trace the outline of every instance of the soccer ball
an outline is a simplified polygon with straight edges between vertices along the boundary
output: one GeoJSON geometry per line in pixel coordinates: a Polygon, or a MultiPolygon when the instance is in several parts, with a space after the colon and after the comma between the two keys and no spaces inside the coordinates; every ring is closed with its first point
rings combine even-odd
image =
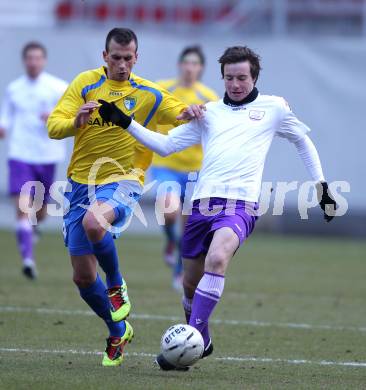
{"type": "Polygon", "coordinates": [[[201,358],[204,350],[204,342],[201,334],[198,330],[191,326],[186,324],[177,324],[168,328],[166,332],[163,335],[161,341],[161,352],[164,358],[171,364],[178,368],[183,368],[191,366],[201,358]]]}

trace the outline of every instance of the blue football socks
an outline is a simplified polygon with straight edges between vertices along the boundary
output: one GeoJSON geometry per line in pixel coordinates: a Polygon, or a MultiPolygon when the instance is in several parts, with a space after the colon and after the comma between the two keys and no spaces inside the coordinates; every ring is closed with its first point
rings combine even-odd
{"type": "Polygon", "coordinates": [[[181,243],[179,243],[178,247],[178,251],[177,256],[176,263],[173,269],[173,274],[174,278],[176,276],[182,275],[183,271],[182,257],[181,254],[181,243]]]}
{"type": "Polygon", "coordinates": [[[90,286],[86,288],[80,288],[79,286],[80,295],[83,299],[96,314],[103,319],[107,326],[110,332],[110,336],[121,337],[125,332],[126,326],[124,321],[114,322],[111,317],[109,300],[106,291],[106,287],[98,273],[97,276],[96,281],[90,286]]]}
{"type": "Polygon", "coordinates": [[[175,223],[167,224],[166,222],[163,226],[164,231],[168,241],[172,242],[177,243],[178,240],[176,234],[176,228],[175,223]]]}
{"type": "Polygon", "coordinates": [[[111,233],[106,232],[102,240],[96,243],[92,243],[92,248],[100,266],[106,274],[107,287],[110,288],[122,285],[122,276],[119,269],[118,256],[117,252],[111,233]]]}

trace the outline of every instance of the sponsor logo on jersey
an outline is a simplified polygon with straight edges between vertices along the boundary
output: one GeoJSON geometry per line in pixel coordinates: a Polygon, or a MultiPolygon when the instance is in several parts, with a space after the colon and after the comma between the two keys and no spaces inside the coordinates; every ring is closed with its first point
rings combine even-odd
{"type": "Polygon", "coordinates": [[[136,105],[136,98],[128,97],[127,96],[124,100],[124,104],[125,108],[129,111],[133,109],[136,105]]]}
{"type": "Polygon", "coordinates": [[[249,118],[253,120],[259,120],[263,119],[264,115],[265,115],[265,111],[255,110],[250,110],[249,113],[249,118]]]}
{"type": "Polygon", "coordinates": [[[118,91],[110,91],[109,94],[109,96],[123,96],[123,93],[118,91]]]}
{"type": "Polygon", "coordinates": [[[105,126],[109,127],[114,124],[112,123],[114,122],[109,122],[105,121],[101,118],[95,117],[97,118],[90,118],[87,123],[89,124],[87,125],[94,126],[105,127],[105,126]]]}
{"type": "MultiPolygon", "coordinates": [[[[89,126],[93,126],[106,127],[117,126],[112,122],[108,122],[101,118],[97,117],[93,118],[90,118],[87,123],[88,123],[89,126]]],[[[133,119],[135,119],[135,114],[133,113],[129,116],[133,119]]]]}

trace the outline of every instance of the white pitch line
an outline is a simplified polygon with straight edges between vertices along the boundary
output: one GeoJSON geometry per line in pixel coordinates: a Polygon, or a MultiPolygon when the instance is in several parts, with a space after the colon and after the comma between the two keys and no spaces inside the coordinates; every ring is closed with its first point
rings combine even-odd
{"type": "Polygon", "coordinates": [[[303,359],[292,359],[270,358],[244,357],[217,357],[216,360],[225,361],[249,362],[272,363],[283,363],[299,365],[300,364],[318,365],[325,366],[335,366],[356,367],[366,367],[366,362],[342,362],[322,360],[320,361],[315,361],[303,359]]]}
{"type": "MultiPolygon", "coordinates": [[[[303,323],[281,322],[270,322],[250,320],[237,320],[213,319],[209,322],[213,324],[218,324],[240,326],[269,327],[275,327],[297,329],[318,330],[341,331],[366,332],[366,327],[346,326],[320,325],[303,323]]],[[[6,312],[23,313],[25,312],[39,314],[53,314],[68,315],[95,316],[93,312],[86,310],[49,309],[47,308],[25,308],[9,306],[0,306],[0,312],[6,312]]],[[[134,314],[129,315],[131,319],[157,321],[182,321],[183,317],[175,316],[156,315],[148,314],[134,314]]]]}
{"type": "MultiPolygon", "coordinates": [[[[330,361],[325,360],[315,361],[303,359],[292,359],[270,358],[263,358],[246,356],[242,357],[228,357],[217,357],[213,360],[232,362],[246,362],[269,363],[279,363],[300,365],[301,364],[313,365],[328,366],[360,367],[366,367],[366,362],[354,362],[350,361],[346,362],[330,361]]],[[[84,355],[102,355],[104,352],[96,351],[74,350],[73,349],[67,350],[32,349],[28,348],[0,348],[0,352],[7,353],[21,353],[44,354],[61,354],[84,355]]],[[[155,358],[156,354],[141,352],[126,352],[125,356],[142,357],[155,358]]]]}
{"type": "MultiPolygon", "coordinates": [[[[27,353],[53,354],[65,354],[88,355],[103,355],[103,352],[97,351],[73,350],[75,349],[63,350],[55,350],[41,349],[19,348],[0,348],[0,352],[27,353]]],[[[125,355],[127,356],[150,357],[156,357],[156,354],[147,353],[141,352],[143,353],[129,352],[131,353],[126,352],[125,355]]]]}

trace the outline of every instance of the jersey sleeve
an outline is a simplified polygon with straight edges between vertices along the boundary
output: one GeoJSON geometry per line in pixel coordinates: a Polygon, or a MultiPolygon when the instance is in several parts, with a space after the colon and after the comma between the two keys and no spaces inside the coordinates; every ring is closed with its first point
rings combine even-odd
{"type": "Polygon", "coordinates": [[[290,142],[294,143],[302,139],[310,130],[308,126],[307,126],[297,118],[290,108],[288,104],[285,100],[281,98],[280,103],[280,119],[278,128],[276,131],[276,135],[280,137],[288,139],[290,142]]]}
{"type": "MultiPolygon", "coordinates": [[[[157,123],[162,124],[168,124],[176,126],[185,122],[179,121],[176,118],[187,106],[174,96],[172,95],[162,87],[163,88],[159,88],[162,96],[162,100],[159,106],[157,114],[157,123]]],[[[145,171],[150,165],[152,161],[153,156],[153,152],[143,144],[137,143],[135,150],[134,163],[133,165],[135,168],[139,168],[145,171]]]]}
{"type": "Polygon", "coordinates": [[[10,130],[13,116],[13,107],[10,98],[10,94],[9,90],[7,90],[3,99],[2,106],[1,104],[0,119],[0,127],[8,131],[10,130]]]}
{"type": "Polygon", "coordinates": [[[177,152],[185,149],[193,145],[201,143],[201,135],[202,121],[196,119],[184,124],[179,126],[169,131],[168,135],[168,139],[174,144],[177,152]]]}
{"type": "Polygon", "coordinates": [[[169,125],[178,126],[184,122],[176,119],[177,115],[178,117],[182,111],[188,107],[187,105],[182,102],[177,98],[166,90],[162,89],[161,91],[162,95],[162,101],[159,108],[157,115],[157,123],[161,125],[169,125]]]}
{"type": "Polygon", "coordinates": [[[170,88],[176,84],[176,80],[174,79],[168,79],[166,80],[157,80],[156,83],[157,84],[164,89],[169,91],[169,87],[170,88]]]}
{"type": "Polygon", "coordinates": [[[85,103],[82,97],[79,85],[81,76],[79,76],[75,79],[74,79],[65,92],[48,118],[47,125],[49,137],[55,139],[61,139],[73,136],[76,134],[76,130],[74,126],[74,121],[77,113],[81,105],[85,103]]]}
{"type": "Polygon", "coordinates": [[[138,141],[142,143],[146,147],[162,156],[166,156],[184,149],[200,142],[201,136],[201,122],[197,120],[192,121],[171,130],[167,136],[150,130],[144,127],[135,121],[133,120],[126,130],[138,141]]]}
{"type": "Polygon", "coordinates": [[[309,137],[306,134],[302,139],[294,143],[299,155],[308,171],[312,179],[317,182],[320,182],[325,180],[320,160],[319,155],[315,146],[309,137]]]}

